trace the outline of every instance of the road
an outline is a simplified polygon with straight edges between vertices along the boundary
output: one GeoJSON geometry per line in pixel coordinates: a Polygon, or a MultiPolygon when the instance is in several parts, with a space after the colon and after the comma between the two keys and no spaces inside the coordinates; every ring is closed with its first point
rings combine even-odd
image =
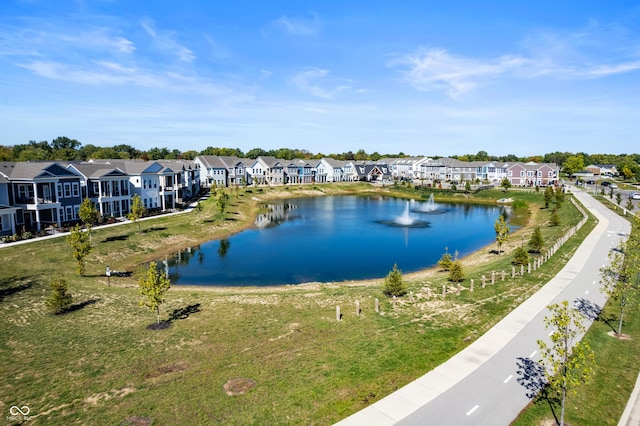
{"type": "Polygon", "coordinates": [[[599,220],[598,224],[581,245],[574,256],[554,278],[532,297],[523,303],[478,340],[444,364],[386,398],[339,423],[345,425],[397,424],[406,425],[509,425],[529,402],[526,390],[518,381],[518,358],[529,358],[535,361],[540,361],[537,343],[538,339],[548,340],[549,331],[544,328],[544,317],[549,314],[545,306],[565,300],[572,302],[580,299],[603,306],[607,298],[599,291],[600,268],[609,263],[608,255],[630,231],[630,224],[604,207],[589,195],[577,189],[575,195],[599,220]]]}

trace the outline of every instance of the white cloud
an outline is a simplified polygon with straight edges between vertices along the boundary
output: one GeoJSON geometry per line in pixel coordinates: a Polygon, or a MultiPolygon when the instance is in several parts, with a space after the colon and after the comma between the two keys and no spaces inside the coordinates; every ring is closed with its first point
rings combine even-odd
{"type": "Polygon", "coordinates": [[[324,69],[314,68],[299,73],[293,76],[290,81],[293,85],[302,91],[313,96],[325,99],[333,99],[338,93],[349,89],[351,86],[347,84],[336,84],[336,79],[328,79],[329,80],[328,84],[334,83],[334,86],[329,88],[321,87],[318,82],[326,82],[330,72],[324,69]]]}
{"type": "Polygon", "coordinates": [[[314,36],[319,32],[320,24],[316,15],[313,15],[311,19],[307,18],[296,18],[288,17],[283,15],[272,23],[273,25],[281,31],[291,35],[300,36],[314,36]]]}
{"type": "Polygon", "coordinates": [[[174,56],[178,57],[180,61],[189,63],[196,59],[194,52],[188,48],[182,45],[177,41],[175,32],[169,31],[159,31],[154,28],[154,24],[151,20],[147,19],[141,22],[141,26],[152,39],[155,47],[159,50],[174,56]]]}
{"type": "Polygon", "coordinates": [[[398,66],[404,68],[403,73],[408,84],[421,91],[427,91],[445,89],[452,98],[472,90],[483,83],[488,79],[495,78],[522,67],[528,63],[528,59],[517,56],[502,56],[492,60],[481,61],[483,60],[452,55],[443,49],[420,49],[418,52],[398,58],[390,62],[389,66],[398,66]]]}

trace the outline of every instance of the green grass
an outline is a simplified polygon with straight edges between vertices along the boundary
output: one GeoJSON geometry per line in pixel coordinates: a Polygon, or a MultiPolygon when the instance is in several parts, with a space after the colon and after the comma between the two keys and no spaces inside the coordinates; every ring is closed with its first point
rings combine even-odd
{"type": "MultiPolygon", "coordinates": [[[[415,302],[401,297],[395,309],[382,294],[381,281],[244,289],[171,288],[162,309],[164,319],[174,310],[198,306],[186,319],[176,319],[168,330],[148,331],[145,326],[155,321],[155,314],[138,306],[137,278],[112,277],[109,288],[103,274],[106,263],[116,270],[142,271],[145,262],[197,243],[242,230],[257,211],[256,190],[246,196],[231,194],[231,208],[222,221],[212,198],[203,203],[203,212],[143,221],[140,233],[135,225],[93,230],[94,252],[89,256],[86,277],[76,277],[71,252],[63,239],[49,240],[0,250],[4,266],[0,272],[0,372],[0,406],[27,405],[42,424],[120,424],[135,416],[149,417],[156,424],[331,424],[374,402],[439,365],[473,341],[534,292],[561,268],[595,223],[591,221],[542,268],[525,277],[510,278],[510,250],[521,242],[519,235],[512,236],[502,255],[490,255],[491,246],[464,260],[467,287],[474,277],[476,290],[440,297],[442,285],[450,286],[445,273],[435,271],[405,277],[415,302]],[[87,303],[64,316],[48,315],[44,306],[50,274],[60,274],[68,281],[76,304],[87,303]],[[228,396],[222,386],[232,378],[250,378],[257,385],[244,395],[228,396]],[[480,276],[507,269],[507,280],[481,289],[480,276]],[[335,306],[342,308],[343,321],[335,321],[335,306]],[[375,298],[380,299],[382,314],[374,313],[375,298]],[[355,316],[355,300],[360,301],[362,316],[355,316]],[[427,288],[432,289],[432,298],[426,298],[427,288]]],[[[560,211],[562,226],[546,227],[550,211],[540,208],[541,194],[510,191],[508,195],[529,206],[532,215],[523,215],[530,223],[519,232],[528,237],[534,224],[541,224],[546,241],[553,241],[582,217],[567,201],[560,211]]],[[[500,191],[483,191],[476,195],[454,194],[450,200],[491,203],[505,195],[500,191]]],[[[322,186],[322,193],[350,193],[372,190],[366,185],[322,186]]],[[[289,191],[264,190],[265,195],[306,194],[310,189],[291,185],[289,191]]],[[[387,188],[379,191],[389,195],[424,196],[416,191],[394,191],[387,188]]]]}

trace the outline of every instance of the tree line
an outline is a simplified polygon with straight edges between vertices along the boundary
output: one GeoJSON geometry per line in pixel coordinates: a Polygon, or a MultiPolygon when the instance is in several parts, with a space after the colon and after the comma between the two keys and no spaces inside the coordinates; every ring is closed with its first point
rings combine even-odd
{"type": "MultiPolygon", "coordinates": [[[[259,156],[269,156],[289,160],[296,158],[307,159],[333,158],[338,160],[375,161],[385,158],[403,158],[412,156],[403,152],[382,154],[376,151],[369,153],[362,149],[337,153],[313,153],[304,149],[281,148],[268,150],[254,148],[246,152],[236,148],[210,146],[201,151],[193,150],[184,151],[162,147],[154,147],[145,151],[126,144],[120,144],[109,147],[102,147],[91,144],[84,145],[78,140],[62,136],[49,141],[30,141],[24,144],[8,145],[0,145],[0,161],[85,161],[91,159],[138,159],[145,160],[178,159],[191,160],[199,155],[232,156],[255,159],[259,156]]],[[[544,163],[554,163],[560,165],[564,171],[570,174],[580,171],[590,164],[613,164],[625,179],[631,179],[640,176],[640,154],[590,154],[583,152],[574,153],[558,151],[541,155],[522,157],[511,154],[500,156],[489,155],[486,151],[482,150],[474,154],[455,155],[450,157],[463,161],[529,162],[544,163]]],[[[442,156],[430,154],[431,158],[438,159],[442,156]]]]}

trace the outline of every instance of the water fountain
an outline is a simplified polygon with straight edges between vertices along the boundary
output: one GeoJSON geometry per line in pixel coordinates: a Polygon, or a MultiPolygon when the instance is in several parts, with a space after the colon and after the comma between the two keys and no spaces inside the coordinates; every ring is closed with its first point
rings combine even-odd
{"type": "Polygon", "coordinates": [[[418,213],[434,214],[438,214],[443,213],[447,211],[447,209],[440,206],[435,203],[434,198],[434,194],[432,193],[429,198],[427,202],[419,208],[413,209],[410,211],[418,213]]]}
{"type": "Polygon", "coordinates": [[[379,223],[391,226],[399,227],[412,228],[424,228],[429,226],[429,222],[424,221],[415,219],[410,215],[409,202],[407,202],[404,210],[402,215],[397,217],[393,220],[389,221],[377,221],[379,223]]]}

